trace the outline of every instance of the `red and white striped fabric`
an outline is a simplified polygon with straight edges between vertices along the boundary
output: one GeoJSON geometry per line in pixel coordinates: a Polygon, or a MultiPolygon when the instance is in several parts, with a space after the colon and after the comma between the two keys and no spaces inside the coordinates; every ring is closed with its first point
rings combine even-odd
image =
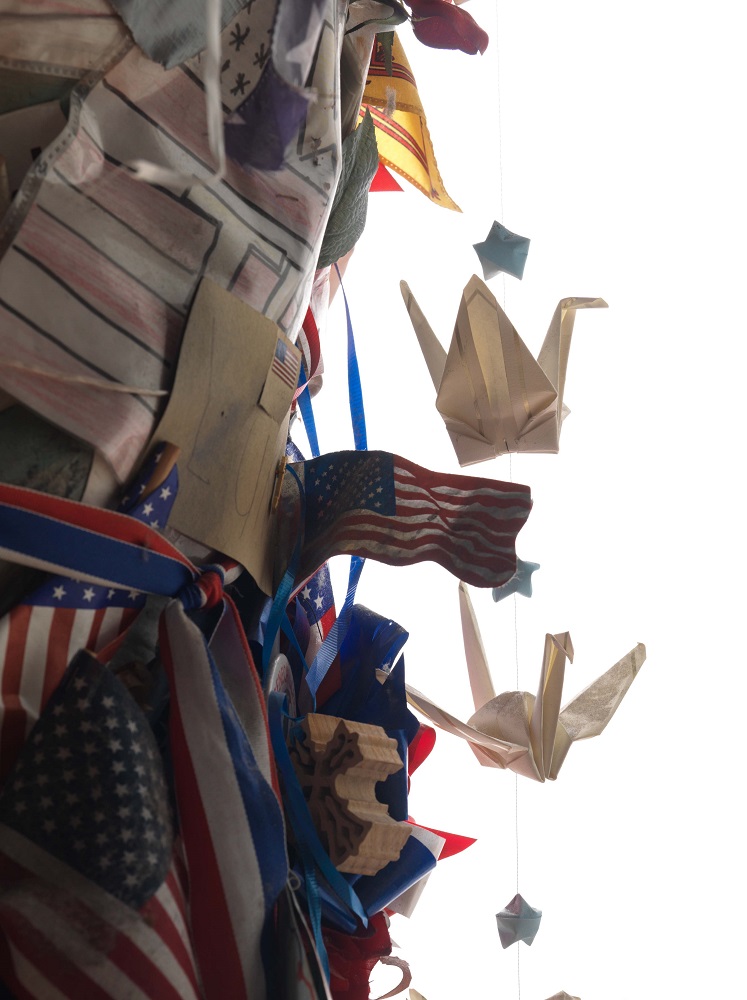
{"type": "Polygon", "coordinates": [[[0,896],[0,970],[18,1000],[179,1000],[200,1000],[202,995],[187,924],[187,905],[175,860],[164,883],[139,914],[10,829],[0,825],[0,876],[4,885],[0,896]],[[99,951],[92,942],[103,944],[99,951]]]}
{"type": "MultiPolygon", "coordinates": [[[[12,766],[30,730],[74,655],[82,648],[97,652],[103,650],[126,631],[145,603],[145,594],[54,575],[47,578],[44,583],[0,619],[0,786],[12,766]]],[[[120,505],[119,510],[157,530],[165,527],[178,490],[178,471],[172,460],[159,449],[145,465],[120,505]]]]}

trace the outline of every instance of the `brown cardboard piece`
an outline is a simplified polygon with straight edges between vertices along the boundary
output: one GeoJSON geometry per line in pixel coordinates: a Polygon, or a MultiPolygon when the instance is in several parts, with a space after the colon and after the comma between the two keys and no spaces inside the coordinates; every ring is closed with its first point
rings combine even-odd
{"type": "Polygon", "coordinates": [[[175,380],[166,412],[154,435],[154,442],[168,441],[180,447],[178,495],[168,524],[178,531],[241,562],[265,593],[272,594],[273,517],[271,503],[277,467],[284,456],[290,407],[300,368],[300,351],[286,338],[277,325],[208,279],[203,279],[195,298],[184,335],[175,380]]]}

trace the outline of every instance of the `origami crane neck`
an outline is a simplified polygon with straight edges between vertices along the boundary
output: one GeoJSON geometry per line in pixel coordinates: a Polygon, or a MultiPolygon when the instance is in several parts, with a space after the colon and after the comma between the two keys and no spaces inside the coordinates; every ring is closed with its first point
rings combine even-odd
{"type": "Polygon", "coordinates": [[[406,282],[403,279],[400,283],[400,287],[406,307],[413,323],[414,329],[435,388],[438,392],[446,363],[447,353],[439,341],[406,282]]]}

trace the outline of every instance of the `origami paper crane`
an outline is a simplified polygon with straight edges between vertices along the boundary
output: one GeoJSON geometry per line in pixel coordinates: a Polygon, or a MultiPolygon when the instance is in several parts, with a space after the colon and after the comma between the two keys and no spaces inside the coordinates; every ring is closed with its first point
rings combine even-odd
{"type": "Polygon", "coordinates": [[[500,272],[505,272],[522,280],[530,243],[529,239],[513,233],[495,220],[485,241],[473,245],[483,268],[483,274],[486,280],[493,277],[500,272]]]}
{"type": "Polygon", "coordinates": [[[466,724],[433,703],[423,694],[407,686],[408,702],[437,726],[466,740],[482,765],[509,769],[536,781],[555,780],[573,742],[599,735],[610,721],[645,660],[645,646],[640,643],[560,710],[566,659],[573,661],[573,648],[569,633],[546,635],[542,667],[537,696],[518,691],[495,694],[480,634],[465,583],[459,583],[459,591],[465,650],[473,697],[476,711],[466,724]]]}
{"type": "Polygon", "coordinates": [[[567,364],[576,309],[607,307],[601,298],[563,298],[558,304],[537,360],[533,358],[495,298],[480,278],[473,276],[464,290],[448,355],[438,340],[406,283],[400,282],[403,297],[437,393],[436,406],[444,419],[460,464],[466,466],[512,452],[558,453],[561,421],[569,412],[563,403],[567,364]]]}
{"type": "Polygon", "coordinates": [[[543,911],[531,907],[518,892],[509,903],[496,916],[501,944],[504,949],[517,942],[524,941],[527,945],[531,945],[538,931],[543,911]]]}
{"type": "Polygon", "coordinates": [[[528,597],[532,595],[531,575],[540,568],[539,564],[517,559],[517,568],[515,573],[507,583],[501,586],[493,588],[492,593],[493,599],[496,603],[515,593],[528,597]]]}
{"type": "Polygon", "coordinates": [[[561,991],[546,999],[548,1000],[581,1000],[581,998],[568,994],[564,991],[561,991]]]}

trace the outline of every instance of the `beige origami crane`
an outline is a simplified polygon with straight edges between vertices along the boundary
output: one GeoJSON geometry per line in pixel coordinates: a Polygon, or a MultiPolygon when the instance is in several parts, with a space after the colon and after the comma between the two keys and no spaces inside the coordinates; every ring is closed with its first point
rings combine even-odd
{"type": "Polygon", "coordinates": [[[496,696],[471,601],[465,583],[459,583],[459,590],[465,650],[473,697],[476,711],[466,724],[440,708],[418,691],[407,686],[408,702],[437,726],[466,740],[482,765],[509,769],[538,781],[555,780],[573,742],[599,735],[611,719],[645,660],[645,647],[641,642],[565,706],[560,708],[566,660],[573,661],[573,646],[568,632],[546,636],[540,681],[537,696],[525,692],[513,691],[496,696]]]}
{"type": "Polygon", "coordinates": [[[406,283],[400,282],[401,291],[437,393],[436,406],[444,419],[460,464],[466,466],[512,452],[558,453],[561,422],[569,411],[563,402],[567,366],[575,315],[578,309],[607,307],[601,298],[563,298],[558,304],[536,361],[483,281],[474,275],[464,289],[448,354],[438,340],[406,283]]]}

